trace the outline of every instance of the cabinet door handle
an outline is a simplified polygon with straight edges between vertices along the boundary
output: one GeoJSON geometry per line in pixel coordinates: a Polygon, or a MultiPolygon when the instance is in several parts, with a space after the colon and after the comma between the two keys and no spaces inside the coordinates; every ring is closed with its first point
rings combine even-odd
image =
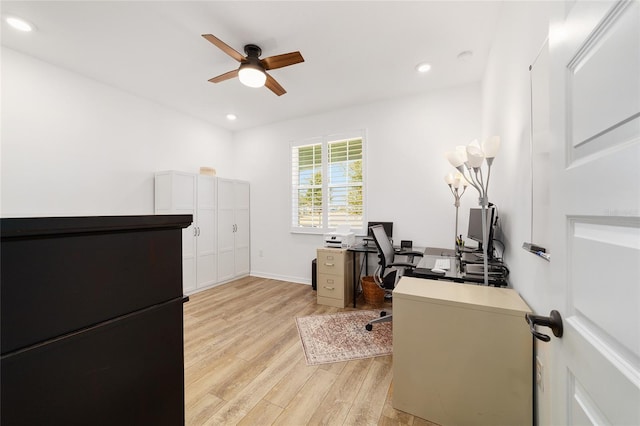
{"type": "Polygon", "coordinates": [[[330,290],[334,290],[335,288],[333,287],[323,286],[325,289],[330,290]]]}
{"type": "Polygon", "coordinates": [[[325,261],[325,266],[332,267],[335,265],[332,263],[326,263],[325,261]]]}
{"type": "Polygon", "coordinates": [[[197,227],[194,227],[193,230],[193,235],[194,237],[197,236],[197,227]]]}

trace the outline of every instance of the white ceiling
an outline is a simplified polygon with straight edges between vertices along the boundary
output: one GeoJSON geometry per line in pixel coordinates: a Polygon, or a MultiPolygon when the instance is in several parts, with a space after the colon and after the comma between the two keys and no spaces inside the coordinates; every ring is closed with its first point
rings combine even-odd
{"type": "Polygon", "coordinates": [[[353,1],[299,1],[293,2],[199,1],[191,2],[143,1],[70,1],[1,1],[2,15],[17,15],[35,24],[37,31],[30,33],[19,33],[2,23],[2,44],[8,47],[231,130],[238,130],[364,103],[474,82],[481,79],[501,7],[501,1],[353,1]],[[253,43],[261,46],[264,57],[295,51],[301,52],[306,62],[269,72],[289,92],[279,98],[266,88],[247,88],[235,79],[216,84],[208,83],[209,78],[236,68],[239,64],[200,36],[207,33],[213,34],[241,53],[245,44],[253,43]],[[415,72],[415,66],[424,60],[432,65],[432,70],[424,75],[415,72]],[[473,57],[466,61],[457,59],[459,52],[473,50],[473,57]],[[231,123],[224,116],[231,111],[239,118],[231,123]]]}

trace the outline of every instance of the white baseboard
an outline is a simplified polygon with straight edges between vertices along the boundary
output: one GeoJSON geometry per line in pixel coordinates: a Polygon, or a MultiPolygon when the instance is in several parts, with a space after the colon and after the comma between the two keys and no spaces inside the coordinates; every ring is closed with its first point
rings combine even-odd
{"type": "Polygon", "coordinates": [[[280,275],[261,272],[252,270],[250,274],[252,276],[263,278],[274,279],[283,281],[287,281],[297,283],[311,285],[310,279],[306,278],[297,277],[280,275]]]}

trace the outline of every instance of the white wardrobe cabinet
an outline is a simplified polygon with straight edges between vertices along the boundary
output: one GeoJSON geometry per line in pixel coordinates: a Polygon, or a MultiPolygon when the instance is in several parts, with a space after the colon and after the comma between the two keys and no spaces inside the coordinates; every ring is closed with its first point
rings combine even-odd
{"type": "Polygon", "coordinates": [[[249,198],[250,200],[249,183],[245,181],[217,178],[218,212],[218,238],[217,242],[218,264],[218,281],[223,282],[242,276],[249,275],[250,269],[249,198]]]}
{"type": "Polygon", "coordinates": [[[217,209],[216,178],[207,176],[175,171],[165,171],[155,173],[155,214],[193,214],[193,224],[183,231],[183,294],[190,294],[200,289],[212,286],[217,282],[217,252],[216,221],[217,209]]]}

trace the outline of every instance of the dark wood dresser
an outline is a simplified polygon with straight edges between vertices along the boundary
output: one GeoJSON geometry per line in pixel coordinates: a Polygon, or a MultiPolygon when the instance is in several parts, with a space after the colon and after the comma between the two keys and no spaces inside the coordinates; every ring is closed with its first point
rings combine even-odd
{"type": "Polygon", "coordinates": [[[184,425],[183,295],[182,290],[182,230],[192,223],[192,215],[170,215],[166,216],[112,216],[92,217],[0,218],[0,301],[1,307],[0,424],[5,425],[184,425]]]}

